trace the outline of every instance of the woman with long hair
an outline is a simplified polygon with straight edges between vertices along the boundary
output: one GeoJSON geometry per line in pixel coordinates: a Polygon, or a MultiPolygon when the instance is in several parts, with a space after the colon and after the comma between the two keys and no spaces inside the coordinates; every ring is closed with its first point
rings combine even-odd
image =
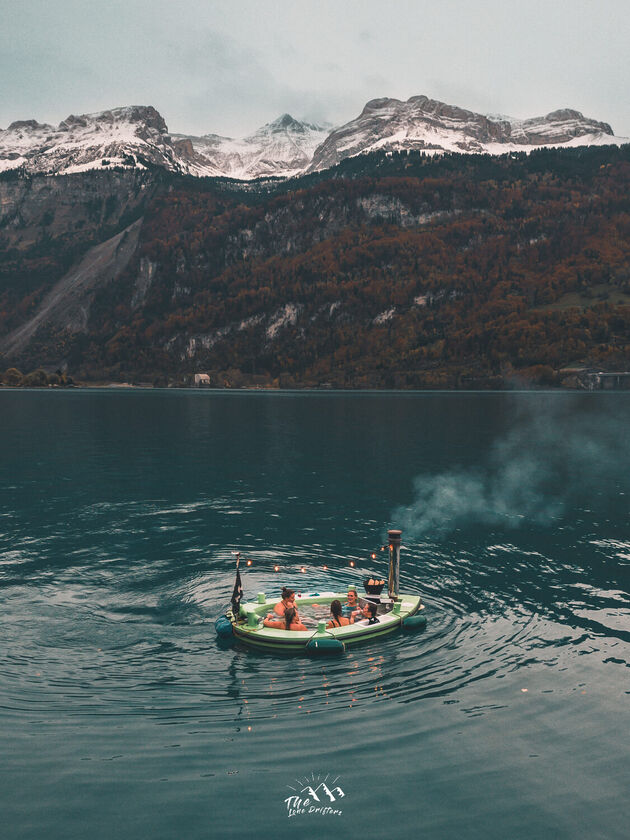
{"type": "Polygon", "coordinates": [[[274,606],[274,612],[278,615],[283,616],[287,608],[291,607],[295,607],[295,592],[287,587],[283,587],[280,602],[274,606]]]}
{"type": "Polygon", "coordinates": [[[377,605],[372,602],[366,602],[363,607],[353,612],[351,619],[351,623],[355,623],[368,618],[368,624],[378,623],[380,621],[377,617],[377,605]]]}
{"type": "Polygon", "coordinates": [[[339,600],[332,600],[330,611],[333,618],[326,625],[327,629],[349,625],[350,624],[350,620],[342,615],[342,607],[339,600]]]}
{"type": "Polygon", "coordinates": [[[294,607],[287,607],[283,616],[284,620],[282,621],[275,621],[269,618],[265,618],[263,621],[264,626],[276,629],[296,631],[305,631],[308,629],[300,620],[297,611],[294,607]]]}

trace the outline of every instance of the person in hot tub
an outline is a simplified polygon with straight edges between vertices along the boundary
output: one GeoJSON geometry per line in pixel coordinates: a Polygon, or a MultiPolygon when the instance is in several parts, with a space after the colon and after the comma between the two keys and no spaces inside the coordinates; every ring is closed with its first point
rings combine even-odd
{"type": "Polygon", "coordinates": [[[274,606],[274,613],[279,616],[283,616],[287,608],[295,608],[295,592],[287,587],[283,587],[280,602],[274,606]]]}
{"type": "Polygon", "coordinates": [[[350,621],[350,623],[356,623],[365,619],[368,619],[367,623],[370,624],[378,623],[379,619],[377,617],[377,604],[367,601],[363,608],[353,611],[350,621]]]}
{"type": "Polygon", "coordinates": [[[295,631],[305,631],[308,629],[300,620],[297,611],[294,607],[288,607],[285,611],[282,621],[275,621],[269,618],[265,618],[263,621],[263,625],[270,628],[295,631]]]}
{"type": "Polygon", "coordinates": [[[283,587],[281,594],[281,601],[274,606],[273,612],[268,613],[267,618],[269,619],[273,619],[277,616],[283,617],[287,609],[291,608],[295,610],[296,617],[298,622],[301,622],[298,609],[295,603],[295,592],[291,588],[283,587]]]}
{"type": "Polygon", "coordinates": [[[358,595],[357,590],[353,587],[349,587],[347,595],[347,601],[342,608],[342,614],[349,619],[355,611],[360,609],[358,599],[358,595]]]}
{"type": "Polygon", "coordinates": [[[332,618],[326,625],[327,629],[345,626],[351,624],[350,619],[342,615],[342,607],[339,600],[333,600],[331,604],[330,611],[332,618]]]}

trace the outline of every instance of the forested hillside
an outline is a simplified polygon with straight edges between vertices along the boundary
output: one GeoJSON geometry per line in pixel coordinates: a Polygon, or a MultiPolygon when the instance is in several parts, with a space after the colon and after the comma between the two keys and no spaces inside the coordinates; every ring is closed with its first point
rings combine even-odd
{"type": "MultiPolygon", "coordinates": [[[[135,199],[102,196],[110,208],[83,243],[88,246],[125,231],[109,250],[124,254],[81,290],[83,318],[63,319],[63,291],[88,269],[67,273],[77,254],[68,230],[25,245],[16,239],[18,224],[0,226],[4,251],[0,281],[0,367],[68,367],[75,379],[183,382],[195,372],[210,372],[215,384],[356,387],[500,387],[520,378],[548,385],[560,382],[562,368],[584,366],[625,370],[630,362],[630,146],[538,151],[503,157],[449,155],[434,159],[418,154],[373,154],[350,159],[330,171],[287,182],[266,181],[246,187],[226,180],[192,180],[147,174],[142,187],[134,180],[135,199]],[[50,293],[65,275],[52,308],[50,293]],[[141,227],[126,226],[141,218],[141,227]]],[[[103,248],[91,252],[102,261],[103,248]]]]}

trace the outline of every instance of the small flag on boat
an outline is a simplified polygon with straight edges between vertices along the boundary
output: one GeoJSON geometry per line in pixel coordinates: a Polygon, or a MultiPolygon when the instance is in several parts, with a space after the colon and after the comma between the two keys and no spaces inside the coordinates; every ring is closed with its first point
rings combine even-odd
{"type": "Polygon", "coordinates": [[[240,607],[240,603],[243,596],[243,591],[239,568],[240,560],[240,554],[237,554],[237,564],[236,577],[231,600],[232,612],[236,620],[238,618],[240,607]]]}

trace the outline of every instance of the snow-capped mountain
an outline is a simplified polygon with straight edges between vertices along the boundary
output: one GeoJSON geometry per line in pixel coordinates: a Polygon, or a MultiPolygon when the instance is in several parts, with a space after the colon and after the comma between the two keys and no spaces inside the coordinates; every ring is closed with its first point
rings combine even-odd
{"type": "Polygon", "coordinates": [[[542,117],[521,120],[479,114],[418,95],[405,102],[388,98],[370,100],[357,118],[336,129],[299,121],[286,113],[242,140],[207,134],[201,137],[170,133],[162,116],[151,106],[129,106],[81,116],[70,116],[56,127],[30,120],[14,122],[0,134],[0,171],[21,168],[30,173],[67,174],[115,166],[134,167],[158,166],[171,171],[198,176],[222,176],[245,180],[271,176],[288,177],[329,168],[345,158],[371,151],[417,149],[434,155],[446,152],[503,154],[512,151],[528,151],[537,146],[567,146],[627,143],[629,139],[615,137],[610,126],[568,109],[555,111],[542,117]]]}
{"type": "Polygon", "coordinates": [[[56,127],[31,120],[14,122],[5,130],[0,132],[0,171],[21,167],[32,173],[66,174],[117,165],[143,166],[149,163],[169,169],[180,169],[179,158],[187,159],[186,150],[177,148],[169,136],[166,124],[157,110],[149,106],[130,106],[79,116],[71,115],[56,127]]]}
{"type": "Polygon", "coordinates": [[[340,162],[344,158],[381,149],[394,150],[415,149],[433,153],[453,152],[501,154],[512,151],[530,151],[532,146],[567,145],[619,144],[628,140],[614,137],[611,127],[605,123],[586,118],[579,112],[567,109],[555,111],[543,117],[521,120],[506,118],[493,118],[421,96],[415,96],[405,102],[395,99],[385,98],[369,101],[357,118],[332,131],[315,152],[308,171],[314,171],[328,168],[340,162]]]}
{"type": "Polygon", "coordinates": [[[555,144],[578,145],[594,145],[621,142],[624,138],[614,138],[613,130],[609,124],[584,117],[580,112],[570,109],[561,109],[552,112],[543,117],[532,118],[523,120],[511,120],[509,142],[524,145],[550,145],[555,144]]]}
{"type": "Polygon", "coordinates": [[[328,137],[331,125],[322,126],[296,120],[287,113],[273,121],[263,126],[246,138],[236,139],[210,134],[200,137],[189,137],[185,135],[172,135],[179,141],[190,140],[198,159],[189,163],[189,172],[201,175],[216,174],[208,169],[215,169],[225,176],[246,180],[264,176],[290,177],[302,173],[310,165],[315,149],[328,137]]]}
{"type": "Polygon", "coordinates": [[[198,176],[224,176],[247,180],[263,176],[289,177],[303,172],[310,164],[314,151],[328,135],[331,125],[321,126],[299,121],[286,114],[260,128],[251,136],[241,139],[234,139],[212,134],[199,137],[180,134],[170,135],[164,119],[152,106],[131,106],[80,116],[70,116],[56,127],[31,120],[14,122],[5,131],[0,131],[0,171],[22,167],[30,173],[67,174],[116,166],[137,166],[156,165],[170,170],[198,176]]]}

